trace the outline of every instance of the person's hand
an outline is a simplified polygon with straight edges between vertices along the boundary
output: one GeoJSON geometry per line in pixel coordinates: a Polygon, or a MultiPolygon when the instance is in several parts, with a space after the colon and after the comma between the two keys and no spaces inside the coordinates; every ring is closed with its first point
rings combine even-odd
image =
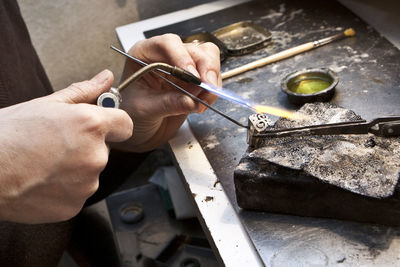
{"type": "Polygon", "coordinates": [[[0,109],[0,220],[28,223],[40,223],[60,221],[71,218],[79,212],[87,198],[98,189],[98,176],[107,163],[109,150],[105,142],[118,142],[126,140],[131,136],[133,127],[132,121],[126,112],[118,109],[102,108],[88,103],[93,103],[100,94],[109,89],[113,81],[113,74],[109,71],[105,70],[89,81],[82,82],[73,84],[67,88],[56,92],[51,95],[26,102],[6,108],[0,109]]]}
{"type": "MultiPolygon", "coordinates": [[[[165,142],[173,136],[184,121],[189,113],[205,111],[206,107],[194,101],[189,97],[183,94],[152,73],[148,73],[136,82],[131,84],[121,92],[122,98],[121,108],[127,111],[132,118],[135,126],[133,136],[129,141],[118,144],[114,147],[124,150],[139,152],[147,151],[155,148],[165,142]]],[[[220,55],[218,47],[211,43],[197,44],[184,44],[177,35],[166,34],[138,42],[130,49],[129,54],[148,63],[161,62],[180,67],[196,75],[203,81],[220,87],[222,83],[220,72],[220,55]]],[[[195,86],[175,79],[174,82],[208,103],[212,104],[217,100],[216,96],[195,86]]],[[[142,67],[131,60],[127,59],[123,75],[121,81],[142,67]]]]}

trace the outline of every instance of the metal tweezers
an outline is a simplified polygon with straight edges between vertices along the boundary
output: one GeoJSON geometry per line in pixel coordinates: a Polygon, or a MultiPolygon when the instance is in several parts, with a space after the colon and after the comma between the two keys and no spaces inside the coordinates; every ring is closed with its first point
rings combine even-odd
{"type": "MultiPolygon", "coordinates": [[[[171,75],[171,73],[162,69],[156,69],[159,73],[153,71],[154,75],[155,74],[169,84],[177,89],[184,94],[188,96],[194,100],[202,104],[211,110],[230,121],[239,126],[248,129],[249,127],[232,118],[226,114],[221,111],[210,105],[206,102],[185,90],[185,89],[176,84],[160,74],[161,73],[168,74],[166,75],[171,75]]],[[[117,48],[113,46],[110,46],[110,48],[119,53],[132,60],[140,65],[144,66],[148,66],[149,64],[124,52],[117,48]]],[[[185,79],[185,81],[198,85],[198,83],[185,79]]],[[[190,76],[192,76],[200,82],[202,82],[200,80],[191,74],[190,76]]]]}
{"type": "Polygon", "coordinates": [[[261,134],[255,134],[254,137],[265,137],[269,138],[278,137],[297,136],[320,135],[333,135],[356,134],[364,134],[371,133],[378,136],[383,136],[387,137],[392,136],[400,136],[400,116],[389,116],[387,117],[382,117],[374,119],[369,122],[363,120],[348,122],[344,122],[328,124],[324,124],[309,126],[295,128],[274,130],[268,130],[261,134]]]}

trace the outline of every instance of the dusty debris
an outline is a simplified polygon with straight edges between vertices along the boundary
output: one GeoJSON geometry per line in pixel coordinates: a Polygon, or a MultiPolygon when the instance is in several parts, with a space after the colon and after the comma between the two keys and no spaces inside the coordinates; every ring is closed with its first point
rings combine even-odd
{"type": "Polygon", "coordinates": [[[206,196],[204,200],[207,202],[215,200],[214,199],[214,197],[210,196],[206,196]]]}
{"type": "Polygon", "coordinates": [[[346,259],[346,257],[341,258],[343,259],[337,260],[337,263],[344,263],[344,262],[346,259]]]}
{"type": "MultiPolygon", "coordinates": [[[[400,139],[380,137],[369,134],[367,135],[339,135],[290,137],[265,139],[261,147],[251,152],[248,156],[260,162],[269,162],[281,166],[304,172],[325,182],[365,196],[380,198],[392,196],[398,182],[400,170],[400,139]]],[[[352,111],[325,103],[309,104],[302,107],[298,112],[306,115],[302,121],[293,121],[285,119],[278,120],[274,127],[276,129],[297,127],[301,126],[360,120],[359,116],[352,111]]]]}

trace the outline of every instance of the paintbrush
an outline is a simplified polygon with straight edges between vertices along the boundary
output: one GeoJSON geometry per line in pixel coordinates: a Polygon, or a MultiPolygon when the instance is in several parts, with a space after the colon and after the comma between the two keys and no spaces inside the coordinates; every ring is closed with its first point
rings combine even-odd
{"type": "Polygon", "coordinates": [[[222,80],[242,73],[256,68],[264,66],[268,64],[282,60],[293,56],[307,51],[321,46],[343,38],[355,36],[355,32],[351,27],[341,33],[325,38],[315,41],[310,42],[294,47],[266,57],[252,62],[226,72],[222,73],[222,80]]]}

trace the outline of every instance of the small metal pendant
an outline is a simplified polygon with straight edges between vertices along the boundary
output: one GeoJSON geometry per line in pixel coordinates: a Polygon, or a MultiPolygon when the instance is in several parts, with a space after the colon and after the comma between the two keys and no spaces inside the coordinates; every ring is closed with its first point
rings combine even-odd
{"type": "Polygon", "coordinates": [[[273,122],[272,121],[268,116],[267,114],[253,114],[249,116],[248,123],[249,128],[248,130],[247,139],[247,143],[248,143],[250,147],[257,147],[261,144],[262,138],[258,137],[254,137],[255,134],[263,134],[269,128],[273,126],[273,122]]]}

